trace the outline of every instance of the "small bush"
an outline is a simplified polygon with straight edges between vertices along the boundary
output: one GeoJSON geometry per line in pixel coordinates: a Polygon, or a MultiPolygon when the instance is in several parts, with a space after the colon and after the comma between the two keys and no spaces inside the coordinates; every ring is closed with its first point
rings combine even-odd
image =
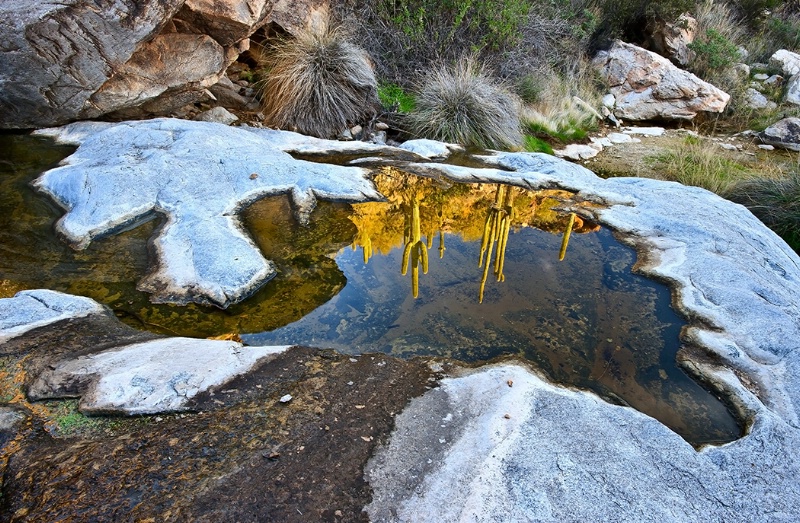
{"type": "Polygon", "coordinates": [[[688,47],[697,54],[692,64],[692,68],[700,77],[708,77],[708,71],[723,69],[730,66],[739,58],[738,47],[719,32],[713,29],[708,29],[702,37],[689,44],[688,47]]]}
{"type": "Polygon", "coordinates": [[[378,95],[383,107],[393,112],[408,113],[415,109],[416,103],[414,96],[406,91],[398,85],[389,83],[390,84],[381,84],[378,88],[378,95]]]}
{"type": "Polygon", "coordinates": [[[756,178],[736,185],[729,195],[730,199],[745,206],[766,225],[779,235],[795,250],[800,252],[800,172],[795,171],[783,178],[774,179],[766,178],[756,178]]]}
{"type": "Polygon", "coordinates": [[[473,57],[464,57],[450,67],[442,66],[434,68],[423,77],[419,83],[416,109],[408,114],[407,121],[410,133],[416,136],[457,143],[470,147],[510,149],[519,147],[523,140],[519,118],[520,102],[517,97],[488,75],[473,57]]]}
{"type": "Polygon", "coordinates": [[[377,96],[377,83],[368,57],[363,50],[349,42],[342,30],[323,23],[311,27],[304,33],[292,39],[278,39],[264,55],[263,72],[261,76],[266,78],[261,95],[267,124],[273,126],[323,138],[332,138],[350,125],[364,120],[374,115],[379,103],[377,96]]]}

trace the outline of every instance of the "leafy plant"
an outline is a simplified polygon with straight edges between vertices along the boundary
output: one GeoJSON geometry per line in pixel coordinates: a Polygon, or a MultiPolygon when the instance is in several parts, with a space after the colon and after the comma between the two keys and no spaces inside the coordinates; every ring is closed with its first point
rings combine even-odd
{"type": "Polygon", "coordinates": [[[707,77],[710,71],[723,69],[731,65],[738,59],[739,55],[738,47],[731,41],[718,31],[714,29],[707,29],[704,36],[692,42],[688,46],[691,50],[695,52],[696,56],[692,63],[692,68],[700,77],[707,77]]]}
{"type": "Polygon", "coordinates": [[[508,149],[519,147],[523,140],[519,118],[520,104],[518,98],[487,74],[474,57],[464,57],[451,66],[439,66],[429,71],[419,82],[416,109],[408,114],[407,121],[412,135],[457,143],[471,147],[508,149]]]}
{"type": "Polygon", "coordinates": [[[395,84],[389,83],[379,85],[378,90],[378,96],[383,107],[396,112],[405,113],[411,112],[415,108],[416,104],[414,96],[406,91],[401,87],[395,84]]]}
{"type": "Polygon", "coordinates": [[[294,38],[281,38],[272,44],[269,52],[264,53],[263,72],[261,76],[266,78],[262,92],[262,100],[267,124],[323,138],[335,137],[344,129],[375,114],[378,105],[377,84],[369,58],[363,50],[350,42],[341,28],[331,28],[327,22],[312,26],[294,38]]]}

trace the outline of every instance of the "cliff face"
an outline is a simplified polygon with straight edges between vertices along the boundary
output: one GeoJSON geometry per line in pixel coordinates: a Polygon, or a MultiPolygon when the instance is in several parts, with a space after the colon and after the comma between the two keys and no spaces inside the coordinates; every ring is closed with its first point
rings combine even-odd
{"type": "Polygon", "coordinates": [[[22,3],[12,0],[0,0],[0,128],[34,128],[60,125],[75,120],[94,118],[110,114],[128,118],[146,115],[164,114],[178,107],[210,97],[207,88],[217,83],[227,68],[249,45],[249,37],[262,26],[273,23],[289,33],[301,27],[313,12],[326,7],[328,0],[306,0],[295,2],[264,0],[72,0],[55,3],[39,0],[22,3]]]}

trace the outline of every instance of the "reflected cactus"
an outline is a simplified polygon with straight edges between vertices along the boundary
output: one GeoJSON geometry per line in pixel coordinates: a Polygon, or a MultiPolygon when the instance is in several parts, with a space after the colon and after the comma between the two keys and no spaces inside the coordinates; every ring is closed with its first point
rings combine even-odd
{"type": "Polygon", "coordinates": [[[419,284],[419,267],[421,262],[423,274],[427,274],[428,270],[428,260],[427,245],[421,239],[420,212],[418,199],[414,197],[411,202],[411,220],[406,214],[405,240],[405,244],[402,256],[401,267],[401,273],[404,277],[407,273],[410,260],[412,275],[412,294],[414,298],[418,298],[419,284]]]}
{"type": "Polygon", "coordinates": [[[498,282],[506,281],[503,271],[508,237],[515,212],[513,204],[515,195],[514,188],[498,185],[494,201],[485,221],[479,261],[479,267],[483,267],[483,271],[479,291],[479,303],[483,301],[485,286],[488,276],[489,266],[495,242],[498,244],[494,260],[494,274],[498,282]]]}
{"type": "Polygon", "coordinates": [[[571,233],[576,219],[576,213],[571,213],[564,233],[560,249],[559,256],[559,262],[564,260],[571,233]]]}

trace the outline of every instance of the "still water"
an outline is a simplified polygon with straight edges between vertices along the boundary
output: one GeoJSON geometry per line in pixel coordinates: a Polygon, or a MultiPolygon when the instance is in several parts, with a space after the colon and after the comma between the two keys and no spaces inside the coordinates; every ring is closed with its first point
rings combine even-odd
{"type": "Polygon", "coordinates": [[[147,270],[147,241],[159,224],[159,217],[128,232],[95,241],[86,251],[75,252],[54,237],[53,222],[63,213],[52,202],[32,191],[28,183],[73,150],[23,135],[2,135],[0,147],[0,298],[28,288],[48,288],[90,297],[111,307],[120,319],[136,327],[162,333],[203,337],[237,333],[249,344],[295,343],[334,348],[349,355],[380,351],[400,357],[427,356],[448,357],[475,364],[501,357],[522,357],[558,383],[593,390],[610,401],[629,405],[658,419],[695,445],[730,441],[739,437],[742,430],[723,404],[686,375],[675,363],[683,321],[671,308],[668,288],[631,272],[636,253],[616,240],[610,231],[561,210],[574,196],[562,191],[529,191],[491,184],[453,184],[386,169],[375,181],[389,201],[351,205],[321,202],[306,228],[293,222],[287,197],[276,197],[257,202],[243,213],[242,220],[267,258],[275,261],[280,274],[244,302],[225,310],[195,306],[153,305],[134,285],[147,270]]]}

